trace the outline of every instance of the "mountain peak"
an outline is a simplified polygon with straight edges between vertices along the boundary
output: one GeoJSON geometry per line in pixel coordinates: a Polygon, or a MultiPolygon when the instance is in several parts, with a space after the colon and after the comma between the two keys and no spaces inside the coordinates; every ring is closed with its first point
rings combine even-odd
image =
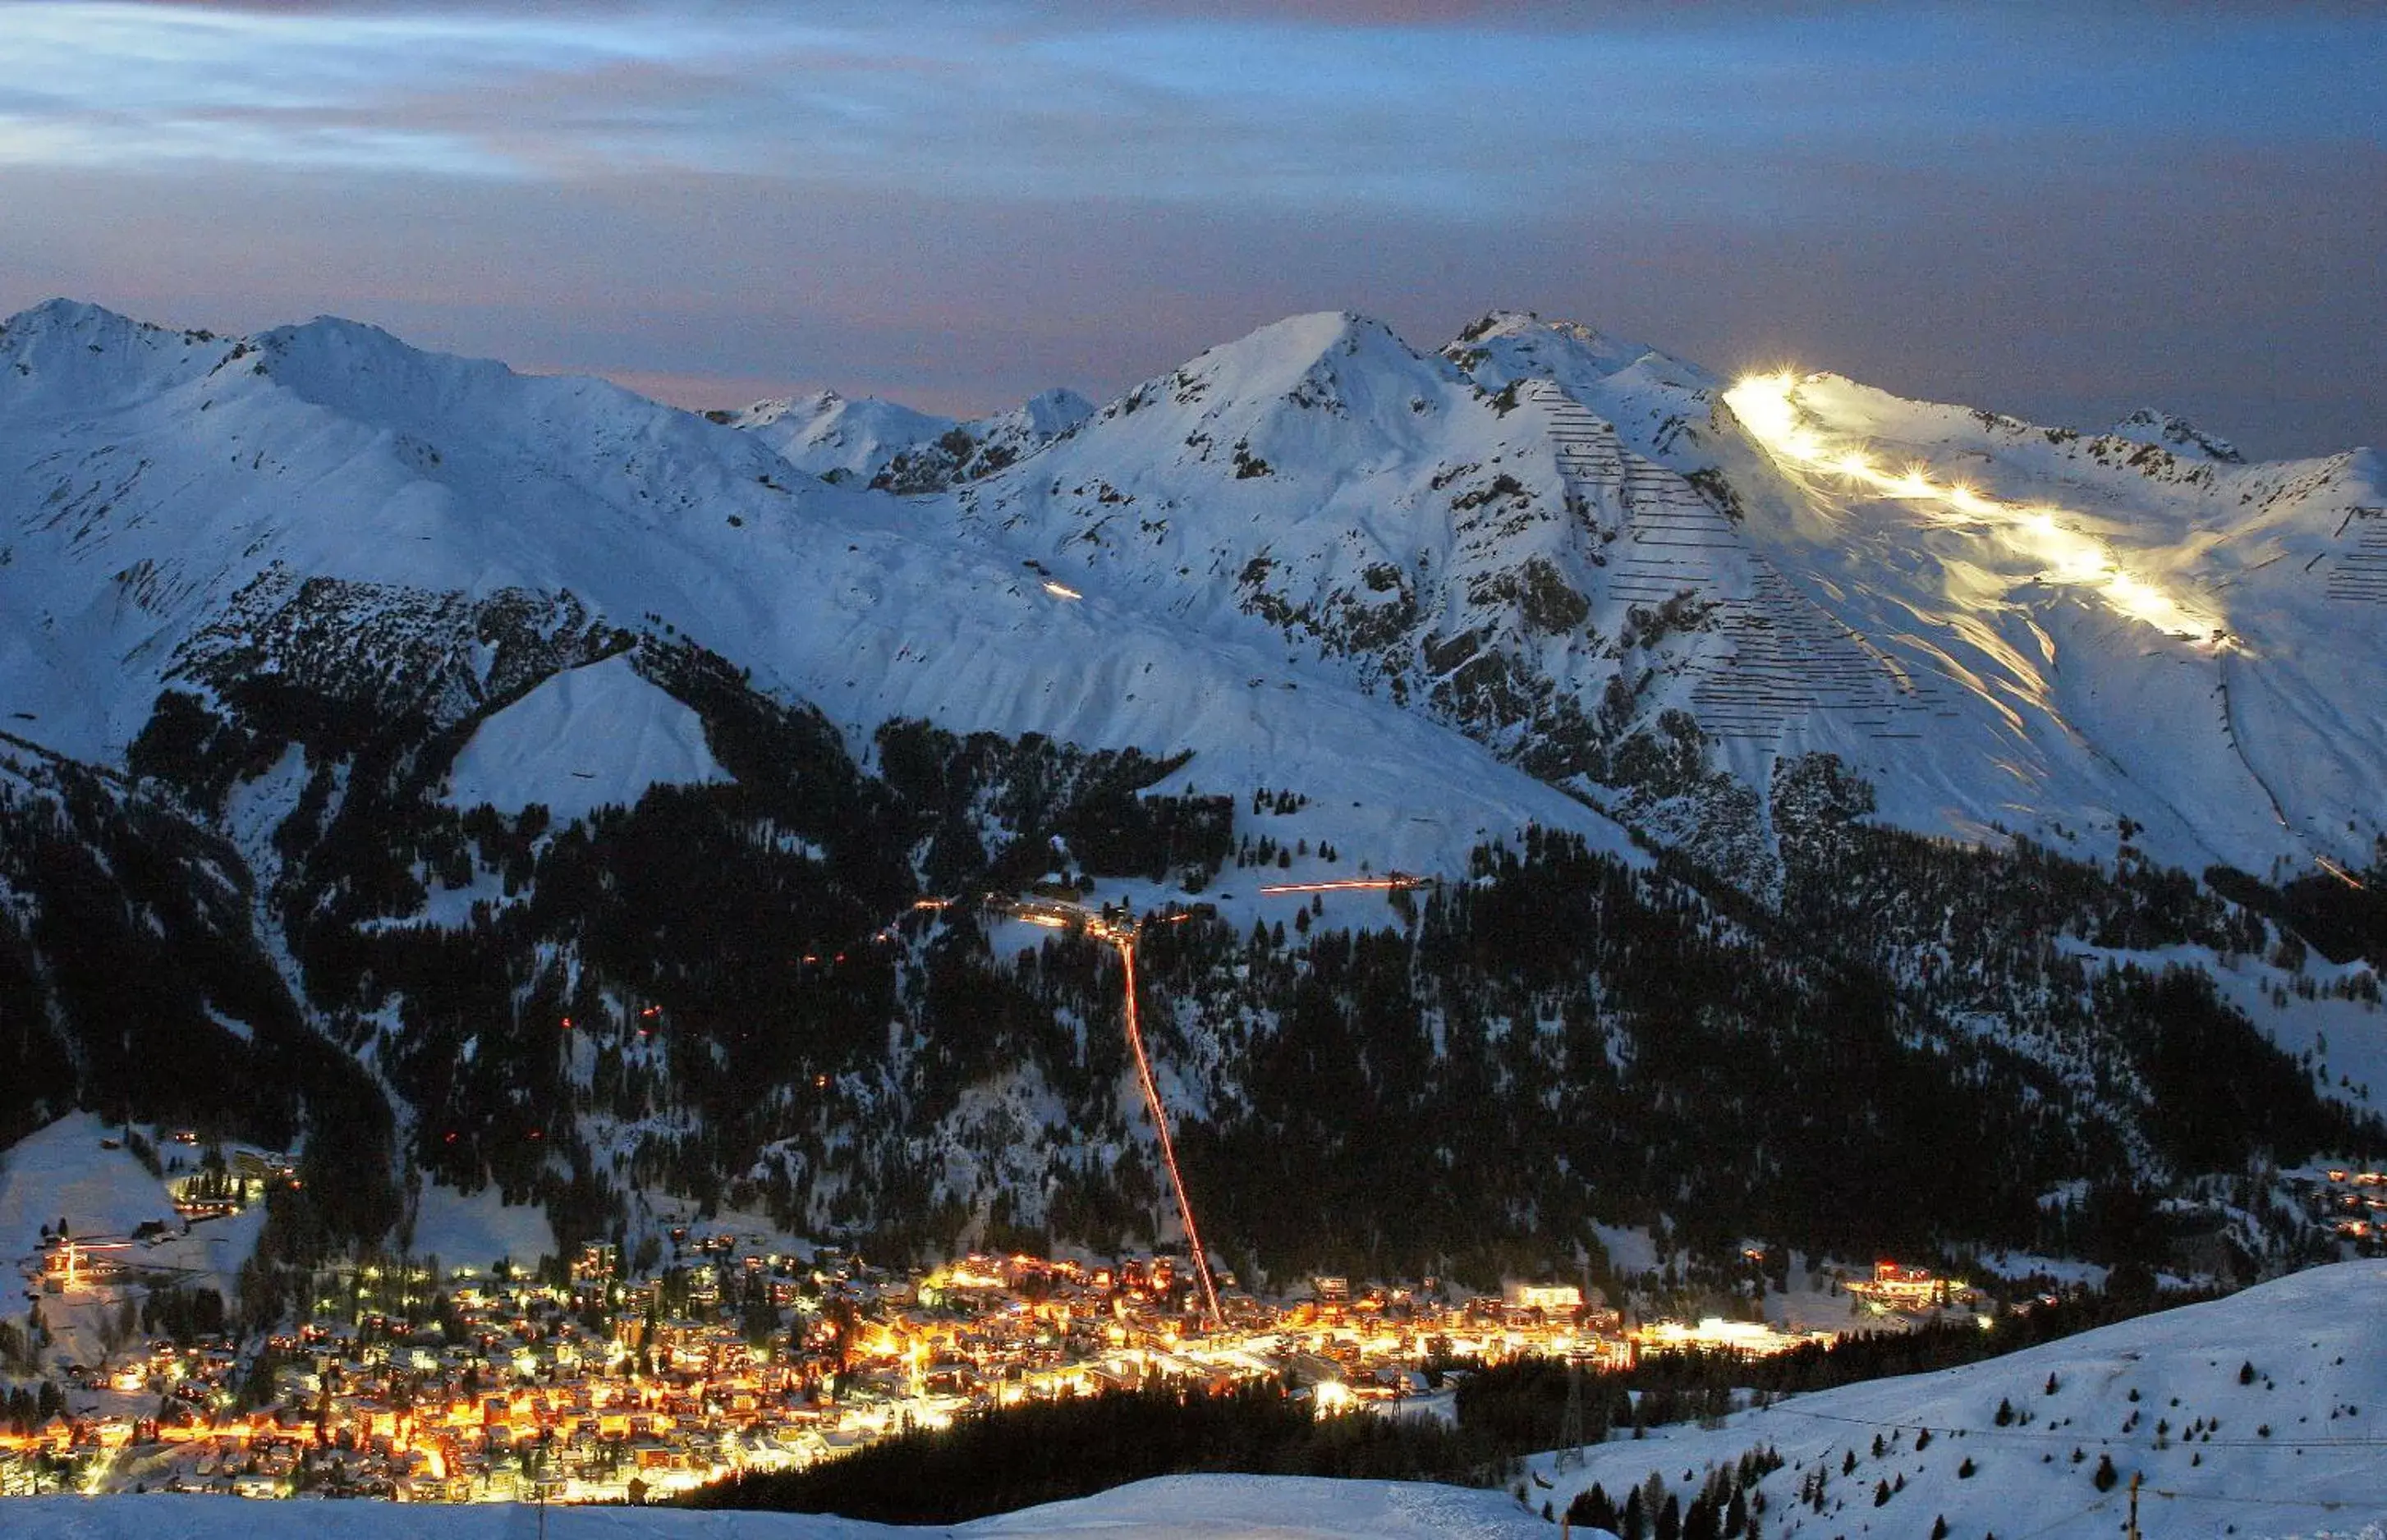
{"type": "Polygon", "coordinates": [[[216,360],[218,337],[204,331],[170,332],[87,301],[54,297],[0,322],[0,358],[7,362],[6,384],[88,404],[117,400],[165,380],[179,378],[193,364],[203,370],[216,360]]]}
{"type": "Polygon", "coordinates": [[[1260,327],[1232,342],[1207,349],[1178,372],[1179,375],[1212,378],[1281,379],[1288,385],[1318,365],[1337,358],[1373,354],[1414,361],[1421,356],[1382,322],[1350,310],[1310,312],[1291,316],[1260,327]]]}
{"type": "Polygon", "coordinates": [[[1004,414],[1006,419],[1016,415],[1032,431],[1045,437],[1055,436],[1071,430],[1090,418],[1095,410],[1093,404],[1079,393],[1067,387],[1055,387],[1032,396],[1012,413],[1004,414]]]}
{"type": "Polygon", "coordinates": [[[1590,325],[1568,320],[1547,320],[1532,311],[1493,309],[1463,330],[1442,352],[1473,375],[1490,365],[1501,383],[1514,376],[1539,374],[1571,387],[1621,374],[1638,366],[1661,382],[1699,389],[1714,383],[1705,371],[1640,343],[1613,335],[1590,325]]]}
{"type": "Polygon", "coordinates": [[[1441,397],[1454,383],[1446,364],[1420,354],[1381,322],[1345,309],[1295,315],[1257,329],[1236,341],[1212,347],[1170,373],[1146,383],[1103,410],[1104,419],[1124,416],[1156,401],[1169,400],[1197,415],[1212,436],[1264,431],[1261,423],[1288,408],[1305,416],[1314,408],[1337,417],[1360,417],[1396,423],[1409,418],[1417,402],[1441,397]]]}
{"type": "Polygon", "coordinates": [[[2242,453],[2229,441],[2205,433],[2189,421],[2152,407],[2142,407],[2113,426],[2112,435],[2178,450],[2224,463],[2238,464],[2245,462],[2242,453]]]}
{"type": "Polygon", "coordinates": [[[402,361],[411,364],[455,365],[476,370],[511,370],[497,361],[423,352],[380,326],[334,315],[319,315],[306,322],[276,328],[258,335],[254,342],[268,354],[330,364],[372,365],[402,361]]]}
{"type": "Polygon", "coordinates": [[[44,301],[0,322],[0,332],[11,335],[69,332],[129,331],[141,325],[132,319],[95,303],[61,297],[44,301]]]}
{"type": "MultiPolygon", "coordinates": [[[[22,360],[46,351],[79,348],[91,353],[114,353],[140,336],[166,337],[171,334],[95,303],[61,297],[44,301],[0,322],[0,345],[22,360]]],[[[193,340],[210,339],[206,333],[181,334],[193,340]]]]}

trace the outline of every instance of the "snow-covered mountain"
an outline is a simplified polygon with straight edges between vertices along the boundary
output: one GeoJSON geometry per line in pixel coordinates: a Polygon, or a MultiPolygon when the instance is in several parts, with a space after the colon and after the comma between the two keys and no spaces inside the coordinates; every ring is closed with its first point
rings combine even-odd
{"type": "MultiPolygon", "coordinates": [[[[334,319],[229,339],[54,301],[0,327],[0,687],[12,774],[0,787],[0,966],[56,1039],[0,1110],[24,1125],[104,1095],[151,1107],[194,1090],[97,1050],[129,1016],[185,1025],[239,1083],[291,1086],[285,1125],[385,1096],[388,1116],[343,1118],[388,1167],[545,1198],[561,1237],[611,1231],[642,1189],[735,1198],[810,1228],[910,1225],[903,1245],[1018,1226],[1063,1236],[1156,1234],[1147,1124],[1115,1041],[1109,954],[988,915],[913,911],[914,899],[1080,877],[1090,902],[1199,906],[1152,960],[1163,1079],[1213,1194],[1257,1254],[1322,1256],[1370,1233],[1405,1256],[1448,1256],[1491,1236],[1570,1247],[1592,1220],[1862,1247],[1876,1233],[2085,1245],[2064,1192],[2240,1171],[2265,1151],[2356,1142],[2387,1067],[2376,1014],[2379,916],[2317,861],[2368,871],[2380,829],[2381,496],[2375,455],[2267,466],[2156,412],[2095,438],[1885,396],[1827,374],[1724,385],[1689,363],[1576,326],[1496,313],[1433,354],[1346,313],[1290,318],[1091,410],[1065,394],[969,425],[827,397],[707,421],[593,381],[524,377],[334,319]],[[2029,1152],[2010,1169],[1896,1181],[1897,1149],[1950,1117],[2029,1152]],[[1260,890],[1396,870],[1446,879],[1437,895],[1260,890]],[[68,915],[98,890],[112,962],[74,967],[68,915]],[[162,1003],[125,992],[158,953],[176,960],[162,1003]],[[1878,1200],[1856,1217],[1826,1188],[1853,1168],[1878,1200]],[[1719,1147],[1686,1106],[1740,1130],[1719,1147]],[[2191,1067],[2233,1066],[2224,1095],[2191,1067]]],[[[2305,1243],[2187,1186],[2167,1190],[2259,1269],[2305,1243]]]]}
{"type": "Polygon", "coordinates": [[[1423,712],[1666,837],[1699,842],[1762,883],[1772,777],[1798,756],[1827,751],[1875,788],[1877,816],[1903,827],[1977,840],[2003,828],[2103,859],[2130,842],[2193,871],[2218,861],[2276,879],[2377,858],[2382,814],[2373,790],[2387,757],[2377,588],[2387,549],[2380,461],[2368,450],[2305,463],[2244,465],[2228,445],[2151,411],[2100,437],[1894,398],[1826,374],[1728,389],[1696,367],[1579,327],[1500,313],[1429,357],[1363,318],[1321,314],[1278,323],[1136,389],[1050,451],[954,493],[960,512],[1092,591],[1127,592],[1199,633],[1279,637],[1295,662],[1423,712]]]}
{"type": "Polygon", "coordinates": [[[764,400],[744,408],[709,412],[711,420],[751,433],[810,474],[836,483],[867,486],[897,453],[934,439],[958,425],[955,421],[873,398],[853,400],[828,389],[802,397],[764,400]]]}
{"type": "Polygon", "coordinates": [[[852,400],[828,390],[800,398],[759,402],[745,409],[707,413],[714,422],[753,433],[800,469],[834,484],[866,486],[907,495],[941,490],[956,482],[989,474],[1078,427],[1095,409],[1076,392],[1055,387],[1001,414],[966,422],[929,414],[875,398],[852,400]]]}
{"type": "Polygon", "coordinates": [[[827,395],[739,413],[734,435],[603,385],[425,357],[373,330],[325,320],[243,342],[148,329],[91,308],[56,303],[15,319],[0,342],[12,539],[0,593],[19,626],[3,673],[32,738],[85,758],[122,751],[183,646],[271,572],[450,593],[567,593],[618,625],[659,614],[856,723],[992,697],[1006,703],[958,726],[1057,731],[1082,742],[1158,741],[1231,675],[1278,675],[1373,719],[1443,723],[1522,768],[1649,827],[1763,865],[1773,775],[1800,754],[1827,751],[1873,786],[1881,820],[1973,839],[2002,827],[2102,859],[2127,841],[2193,871],[2218,861],[2276,879],[2376,859],[2387,728],[2379,600],[2387,524],[2377,456],[2246,466],[2226,444],[2149,410],[2100,437],[1897,398],[1826,375],[1736,398],[1698,368],[1579,327],[1496,314],[1433,356],[1353,315],[1300,316],[1210,352],[1092,414],[1064,392],[971,425],[827,395]],[[806,469],[951,494],[923,508],[825,493],[763,447],[806,469]],[[1784,434],[1913,475],[1913,485],[1865,481],[1782,450],[1784,434]],[[1044,590],[1039,570],[1086,598],[1044,590]]]}
{"type": "MultiPolygon", "coordinates": [[[[73,758],[118,764],[170,682],[216,686],[258,669],[286,677],[360,669],[441,724],[619,646],[630,628],[671,627],[752,667],[764,688],[823,705],[861,747],[889,717],[924,717],[961,731],[1037,732],[1091,746],[1193,748],[1210,787],[1347,788],[1362,817],[1321,814],[1307,837],[1367,844],[1381,865],[1447,868],[1475,841],[1537,820],[1624,845],[1615,827],[1453,734],[1320,680],[1312,686],[1244,639],[1193,648],[1174,626],[1097,596],[1062,597],[1006,550],[957,540],[893,499],[829,488],[798,473],[760,441],[593,381],[517,376],[499,365],[425,356],[373,329],[327,319],[240,341],[158,330],[85,306],[55,303],[14,319],[0,335],[0,521],[10,532],[0,604],[15,619],[0,667],[19,732],[73,758]]],[[[608,738],[611,711],[578,724],[567,708],[551,726],[562,741],[608,738]]]]}

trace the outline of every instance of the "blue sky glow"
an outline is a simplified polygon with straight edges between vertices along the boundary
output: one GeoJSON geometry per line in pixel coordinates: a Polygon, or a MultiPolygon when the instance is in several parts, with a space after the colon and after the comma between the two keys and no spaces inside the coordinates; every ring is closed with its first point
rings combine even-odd
{"type": "Polygon", "coordinates": [[[382,322],[424,344],[671,382],[681,397],[826,383],[974,409],[1061,380],[1101,394],[1295,307],[1340,306],[1379,312],[1422,346],[1496,304],[1568,314],[1723,365],[1782,349],[1912,393],[1959,396],[2040,416],[2125,410],[2156,396],[2262,448],[2303,451],[2387,435],[2387,301],[2375,279],[2387,201],[2387,16],[2375,7],[2207,3],[1522,6],[1381,0],[1278,8],[896,0],[883,6],[206,4],[0,0],[0,204],[42,220],[0,218],[0,312],[65,291],[188,324],[260,325],[321,309],[382,322]],[[411,282],[373,284],[343,248],[367,241],[411,282]]]}

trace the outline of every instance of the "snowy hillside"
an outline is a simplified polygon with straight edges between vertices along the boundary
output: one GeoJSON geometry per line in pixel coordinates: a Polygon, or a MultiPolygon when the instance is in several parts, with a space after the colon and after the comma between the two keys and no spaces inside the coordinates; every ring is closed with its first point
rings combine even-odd
{"type": "MultiPolygon", "coordinates": [[[[573,614],[529,618],[524,650],[564,638],[566,625],[665,624],[754,667],[762,684],[821,704],[861,742],[888,717],[924,716],[962,730],[1037,731],[1084,745],[1194,748],[1190,776],[1214,789],[1289,785],[1358,817],[1322,814],[1306,835],[1365,850],[1382,865],[1448,869],[1474,843],[1537,819],[1623,848],[1613,827],[1456,737],[1325,680],[1301,678],[1244,639],[1202,646],[1165,621],[1107,596],[1056,597],[1012,556],[937,536],[889,499],[821,488],[755,440],[594,382],[516,376],[499,365],[431,358],[369,329],[327,320],[240,342],[162,331],[63,302],[16,318],[0,335],[0,522],[12,531],[0,607],[17,618],[0,670],[19,733],[86,761],[118,762],[166,684],[248,669],[436,668],[453,682],[441,719],[517,688],[490,604],[564,602],[573,614]],[[333,655],[276,656],[333,639],[346,643],[333,655]]],[[[586,806],[560,753],[547,802],[586,806]]],[[[605,650],[592,638],[544,666],[605,650]]]]}
{"type": "MultiPolygon", "coordinates": [[[[2311,869],[2316,856],[2367,865],[2380,832],[2376,770],[2387,750],[2387,720],[2373,704],[2383,650],[2368,539],[2384,500],[2378,458],[2368,450],[2310,462],[2246,466],[2181,423],[2157,432],[2170,447],[2119,435],[2086,436],[1964,409],[1905,402],[1830,375],[1744,389],[1725,398],[1766,458],[1749,522],[1825,592],[1837,615],[1920,677],[1934,667],[1955,693],[2002,712],[1964,707],[1962,753],[2011,774],[2017,802],[2072,803],[2053,816],[2102,827],[2096,804],[2150,827],[2144,842],[2184,864],[2200,852],[2175,847],[2181,829],[2219,860],[2273,877],[2311,869]]],[[[1935,728],[1936,748],[1945,754],[1962,739],[1935,728]]]]}
{"type": "Polygon", "coordinates": [[[2371,593],[2383,555],[2366,542],[2386,494],[2368,451],[2308,463],[2244,466],[2226,444],[2150,411],[2103,438],[1890,398],[1827,376],[1731,391],[1693,365],[1574,326],[1497,313],[1430,359],[1361,317],[1322,314],[1277,323],[1137,388],[1042,457],[954,495],[961,512],[1077,583],[1137,593],[1192,629],[1280,638],[1303,664],[1410,705],[1762,881],[1767,791],[1779,765],[1826,751],[1876,787],[1880,817],[1919,831],[1978,839],[2004,827],[2093,857],[2130,843],[2193,871],[2218,860],[2277,880],[2313,871],[2317,856],[2366,865],[2384,825],[2366,789],[2387,758],[2387,725],[2372,706],[2386,663],[2371,593]],[[1671,755],[1685,730],[1699,744],[1690,775],[1652,775],[1636,744],[1671,755]]]}
{"type": "Polygon", "coordinates": [[[146,1222],[174,1223],[172,1198],[160,1180],[143,1168],[134,1155],[120,1146],[111,1149],[117,1131],[87,1114],[64,1117],[12,1146],[0,1171],[0,1256],[12,1261],[33,1255],[39,1243],[61,1217],[71,1216],[83,1233],[125,1237],[146,1222]]]}
{"type": "Polygon", "coordinates": [[[559,818],[580,818],[600,806],[634,804],[652,784],[697,784],[727,778],[705,745],[702,723],[696,713],[635,673],[626,656],[620,655],[557,674],[484,721],[459,754],[451,771],[451,802],[465,809],[487,803],[510,814],[541,802],[559,818]]]}
{"type": "Polygon", "coordinates": [[[1750,1449],[1770,1448],[1784,1461],[1749,1493],[1749,1507],[1763,1496],[1762,1533],[1779,1537],[1926,1534],[1942,1518],[1956,1535],[2106,1536],[2116,1532],[2128,1509],[2131,1478],[2141,1480],[2140,1524],[2146,1534],[2359,1534],[2387,1517],[2387,1265],[2368,1261],[2314,1269],[2209,1304],[2170,1310],[1965,1368],[1798,1396],[1732,1417],[1718,1430],[1674,1427],[1589,1448],[1581,1465],[1561,1469],[1554,1454],[1533,1462],[1560,1507],[1596,1482],[1619,1503],[1655,1474],[1663,1492],[1686,1507],[1714,1467],[1731,1468],[1750,1449]]]}

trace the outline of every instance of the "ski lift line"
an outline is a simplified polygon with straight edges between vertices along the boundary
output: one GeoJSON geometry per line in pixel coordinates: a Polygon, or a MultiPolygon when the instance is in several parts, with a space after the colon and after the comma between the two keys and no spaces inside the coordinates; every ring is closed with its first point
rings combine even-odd
{"type": "Polygon", "coordinates": [[[2312,1498],[2301,1499],[2243,1496],[2213,1493],[2187,1492],[2147,1485],[2141,1488],[2143,1494],[2172,1500],[2284,1508],[2315,1508],[2334,1511],[2358,1505],[2367,1508],[2378,1502],[2381,1498],[2325,1499],[2312,1498]]]}
{"type": "Polygon", "coordinates": [[[2113,1499],[2109,1494],[2091,1498],[2087,1504],[2016,1538],[2018,1540],[2032,1540],[2109,1506],[2113,1499]]]}

